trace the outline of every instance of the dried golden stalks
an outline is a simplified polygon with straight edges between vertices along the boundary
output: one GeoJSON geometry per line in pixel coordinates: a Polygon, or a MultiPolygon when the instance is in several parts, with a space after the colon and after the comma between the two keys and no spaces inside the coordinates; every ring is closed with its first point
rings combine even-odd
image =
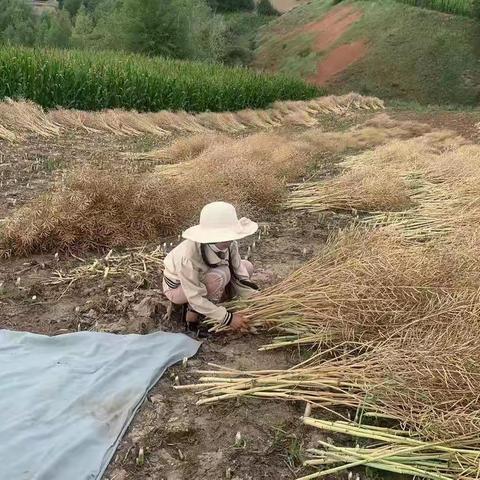
{"type": "Polygon", "coordinates": [[[347,95],[336,97],[322,97],[308,101],[298,101],[276,102],[271,109],[258,111],[252,110],[237,112],[191,114],[184,112],[166,112],[148,113],[128,112],[120,110],[109,110],[101,112],[87,112],[59,109],[47,113],[38,106],[30,102],[7,102],[0,105],[0,125],[3,139],[12,140],[17,133],[19,139],[22,135],[33,133],[47,137],[74,129],[83,130],[89,133],[105,132],[121,136],[135,136],[147,134],[161,136],[167,136],[174,132],[195,133],[218,131],[229,133],[237,133],[250,128],[268,129],[283,125],[291,125],[312,126],[318,122],[316,116],[323,113],[329,113],[342,115],[352,110],[376,110],[384,108],[383,101],[373,97],[364,97],[352,93],[347,95]]]}
{"type": "Polygon", "coordinates": [[[63,284],[68,283],[67,289],[77,282],[83,280],[96,278],[105,279],[115,277],[127,277],[136,282],[142,281],[154,272],[161,272],[163,268],[163,261],[165,254],[165,247],[159,246],[151,250],[145,247],[127,249],[124,253],[115,253],[111,249],[106,256],[87,262],[83,259],[77,257],[83,264],[68,271],[56,270],[50,284],[63,284]]]}

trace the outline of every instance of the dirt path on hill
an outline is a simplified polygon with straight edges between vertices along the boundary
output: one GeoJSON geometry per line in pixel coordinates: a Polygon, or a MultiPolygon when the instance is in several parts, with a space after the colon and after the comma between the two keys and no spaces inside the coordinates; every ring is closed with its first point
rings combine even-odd
{"type": "Polygon", "coordinates": [[[298,31],[305,33],[311,32],[316,34],[314,46],[315,51],[320,52],[326,51],[331,47],[347,32],[349,28],[363,16],[362,12],[350,6],[344,6],[334,9],[318,22],[314,22],[307,24],[298,31]]]}
{"type": "Polygon", "coordinates": [[[335,76],[344,71],[351,65],[357,62],[367,54],[368,48],[365,41],[361,40],[352,43],[339,46],[327,54],[318,65],[316,74],[312,78],[313,82],[318,85],[324,85],[335,76]]]}
{"type": "Polygon", "coordinates": [[[326,54],[318,64],[316,74],[309,79],[317,85],[324,85],[334,77],[345,70],[351,65],[362,58],[367,52],[367,44],[362,40],[349,44],[342,45],[332,50],[331,49],[351,27],[355,23],[362,18],[363,13],[359,10],[350,5],[335,8],[328,13],[322,20],[308,24],[303,28],[303,32],[314,32],[317,34],[313,48],[317,52],[326,54]]]}

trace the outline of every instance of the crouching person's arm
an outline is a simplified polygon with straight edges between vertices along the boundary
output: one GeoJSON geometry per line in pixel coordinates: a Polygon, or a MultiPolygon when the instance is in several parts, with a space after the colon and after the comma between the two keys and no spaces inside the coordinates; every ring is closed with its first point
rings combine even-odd
{"type": "Polygon", "coordinates": [[[238,314],[234,314],[228,311],[225,307],[216,305],[207,298],[208,293],[205,285],[200,280],[198,271],[193,266],[190,260],[186,259],[182,263],[182,267],[178,276],[189,305],[194,311],[216,322],[221,326],[230,326],[232,329],[244,331],[248,330],[248,320],[244,317],[238,314]]]}

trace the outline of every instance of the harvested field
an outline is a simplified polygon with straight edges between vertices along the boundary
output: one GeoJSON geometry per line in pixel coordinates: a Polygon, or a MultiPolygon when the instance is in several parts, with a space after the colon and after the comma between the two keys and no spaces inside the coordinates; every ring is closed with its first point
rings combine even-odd
{"type": "Polygon", "coordinates": [[[409,137],[428,130],[429,126],[410,122],[394,122],[388,120],[385,128],[370,126],[355,128],[343,133],[313,131],[297,134],[258,133],[238,138],[207,134],[200,143],[198,134],[189,139],[180,139],[164,149],[133,156],[133,162],[146,158],[154,168],[135,175],[127,175],[123,172],[83,166],[72,171],[49,192],[19,209],[5,221],[2,244],[4,255],[64,250],[68,248],[89,248],[106,245],[118,247],[134,245],[141,241],[151,241],[159,235],[174,235],[194,219],[202,205],[219,198],[234,202],[244,214],[257,215],[275,212],[286,198],[289,182],[298,181],[312,169],[328,161],[329,155],[351,149],[359,150],[386,142],[388,139],[409,137]],[[173,160],[173,156],[180,163],[163,165],[165,158],[173,160]],[[160,165],[154,166],[156,160],[160,165]]]}
{"type": "Polygon", "coordinates": [[[235,112],[190,114],[186,112],[176,112],[164,111],[153,113],[143,113],[121,110],[107,110],[99,112],[91,112],[61,109],[45,111],[37,105],[30,102],[5,102],[0,104],[0,140],[21,140],[25,135],[34,134],[47,138],[70,132],[81,131],[97,134],[104,132],[120,136],[140,136],[149,134],[161,137],[166,137],[174,133],[205,133],[217,131],[233,134],[242,132],[250,128],[258,128],[269,129],[282,126],[310,126],[316,123],[315,116],[324,113],[346,113],[351,110],[360,109],[383,109],[383,102],[376,98],[350,94],[340,97],[326,97],[305,101],[293,101],[275,102],[270,110],[246,110],[235,112]]]}
{"type": "Polygon", "coordinates": [[[240,112],[223,117],[164,113],[155,121],[131,112],[119,123],[117,114],[57,111],[47,113],[30,104],[1,104],[0,122],[6,132],[0,141],[1,222],[3,257],[0,263],[0,327],[54,335],[82,330],[145,334],[157,330],[183,331],[178,318],[163,319],[167,303],[161,293],[162,256],[177,243],[180,230],[194,219],[204,202],[220,198],[230,200],[261,223],[260,234],[240,245],[256,266],[255,279],[264,289],[256,299],[236,306],[248,313],[259,334],[243,336],[219,333],[205,340],[198,357],[171,370],[154,388],[126,434],[104,478],[111,480],[230,478],[239,480],[316,478],[320,468],[348,471],[359,461],[373,468],[398,468],[410,475],[428,467],[437,480],[454,478],[462,467],[468,480],[478,462],[478,342],[471,332],[478,330],[478,161],[477,114],[374,111],[382,103],[353,96],[330,100],[324,110],[313,104],[277,104],[272,110],[240,112]],[[412,236],[413,224],[404,218],[442,219],[441,223],[412,236]],[[387,221],[379,215],[403,215],[402,222],[387,221]],[[143,466],[136,461],[141,448],[146,453],[143,466]],[[397,454],[394,459],[380,457],[386,451],[397,454]]]}

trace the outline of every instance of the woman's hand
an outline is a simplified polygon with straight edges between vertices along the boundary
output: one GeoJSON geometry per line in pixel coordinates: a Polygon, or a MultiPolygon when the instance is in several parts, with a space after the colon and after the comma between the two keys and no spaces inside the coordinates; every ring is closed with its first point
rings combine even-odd
{"type": "Polygon", "coordinates": [[[236,331],[247,332],[249,331],[249,320],[245,317],[242,315],[237,313],[233,315],[233,318],[230,324],[231,328],[236,331]]]}

